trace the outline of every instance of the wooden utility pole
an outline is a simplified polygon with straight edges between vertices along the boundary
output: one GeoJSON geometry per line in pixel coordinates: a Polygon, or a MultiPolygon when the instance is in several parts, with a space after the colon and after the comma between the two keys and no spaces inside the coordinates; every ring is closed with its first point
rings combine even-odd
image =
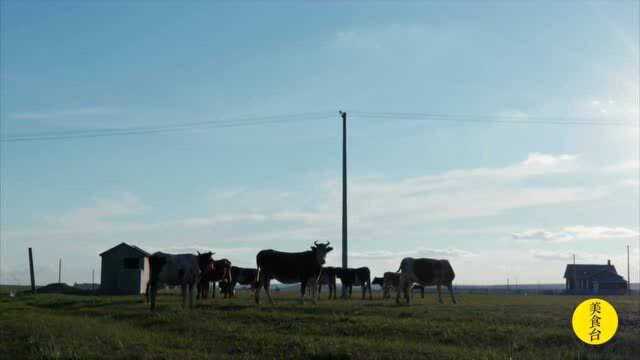
{"type": "Polygon", "coordinates": [[[61,283],[61,274],[62,264],[62,260],[60,257],[59,262],[59,272],[58,283],[61,283]]]}
{"type": "Polygon", "coordinates": [[[33,260],[32,249],[30,246],[28,249],[29,261],[30,271],[30,275],[31,287],[33,293],[37,292],[36,291],[35,282],[34,271],[33,260]]]}
{"type": "Polygon", "coordinates": [[[342,268],[348,268],[348,250],[347,215],[347,141],[346,125],[347,117],[347,112],[339,111],[342,119],[343,131],[342,168],[342,242],[342,268]]]}
{"type": "Polygon", "coordinates": [[[91,289],[94,290],[94,283],[95,283],[94,279],[95,273],[95,269],[92,269],[92,276],[91,285],[91,289]]]}
{"type": "Polygon", "coordinates": [[[573,269],[574,267],[573,276],[574,280],[573,283],[573,293],[576,293],[577,287],[576,263],[575,260],[575,254],[573,254],[573,269]]]}
{"type": "Polygon", "coordinates": [[[627,292],[630,296],[631,293],[630,268],[630,255],[629,251],[630,247],[629,245],[626,246],[627,250],[627,278],[628,288],[627,292]]]}

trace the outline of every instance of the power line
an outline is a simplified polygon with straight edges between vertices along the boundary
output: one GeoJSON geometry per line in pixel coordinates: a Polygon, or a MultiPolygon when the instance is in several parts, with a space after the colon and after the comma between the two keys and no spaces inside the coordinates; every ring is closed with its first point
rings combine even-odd
{"type": "Polygon", "coordinates": [[[328,113],[309,113],[272,116],[239,118],[231,120],[216,120],[157,126],[133,127],[129,128],[109,129],[87,130],[52,132],[47,132],[31,134],[10,135],[0,140],[2,142],[11,142],[55,140],[103,137],[125,135],[137,135],[190,130],[198,128],[205,128],[209,129],[220,128],[250,126],[285,123],[290,122],[327,119],[334,116],[332,112],[328,113]]]}
{"type": "MultiPolygon", "coordinates": [[[[266,116],[257,116],[171,124],[157,126],[147,126],[107,129],[91,129],[15,134],[1,138],[0,142],[14,142],[60,140],[73,139],[107,137],[125,135],[138,135],[182,131],[200,128],[213,129],[220,128],[267,125],[301,121],[328,119],[334,117],[334,112],[325,111],[266,116]]],[[[356,119],[411,120],[447,122],[523,124],[563,125],[609,126],[628,127],[638,127],[638,124],[622,121],[603,120],[603,118],[545,116],[488,115],[421,113],[366,112],[357,111],[351,112],[356,119]]]]}
{"type": "Polygon", "coordinates": [[[606,120],[603,118],[545,116],[528,116],[506,115],[462,115],[427,113],[402,113],[380,112],[367,112],[353,111],[349,114],[353,114],[355,118],[370,119],[409,120],[439,121],[448,122],[492,123],[521,124],[538,124],[561,125],[585,125],[608,126],[637,127],[640,125],[626,121],[606,120]]]}

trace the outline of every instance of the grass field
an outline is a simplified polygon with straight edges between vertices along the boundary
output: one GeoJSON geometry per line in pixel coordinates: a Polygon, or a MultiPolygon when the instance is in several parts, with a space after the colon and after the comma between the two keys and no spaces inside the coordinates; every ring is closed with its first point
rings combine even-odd
{"type": "Polygon", "coordinates": [[[392,301],[322,300],[315,306],[311,304],[299,305],[292,294],[280,294],[275,306],[256,307],[247,293],[233,300],[221,299],[200,301],[194,311],[181,310],[179,296],[165,294],[159,297],[159,309],[152,314],[138,296],[125,297],[53,295],[24,295],[12,298],[4,294],[0,298],[0,359],[38,358],[224,358],[387,359],[431,358],[459,359],[640,359],[640,316],[637,298],[621,297],[606,297],[617,309],[621,322],[618,333],[609,343],[597,348],[581,344],[571,331],[570,319],[574,307],[583,297],[555,296],[537,296],[459,295],[459,304],[437,304],[433,294],[428,294],[425,299],[416,298],[413,306],[397,306],[392,301]]]}

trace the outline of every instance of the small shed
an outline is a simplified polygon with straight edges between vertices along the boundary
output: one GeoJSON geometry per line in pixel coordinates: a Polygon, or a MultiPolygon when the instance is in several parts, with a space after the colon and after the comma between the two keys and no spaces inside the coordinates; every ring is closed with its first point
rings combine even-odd
{"type": "Polygon", "coordinates": [[[625,294],[627,291],[627,281],[621,276],[617,272],[615,268],[609,260],[606,265],[594,264],[568,264],[565,271],[564,277],[566,280],[566,292],[574,294],[625,294]]]}
{"type": "Polygon", "coordinates": [[[118,245],[99,254],[102,258],[100,291],[104,293],[119,294],[141,294],[145,292],[147,283],[149,279],[149,258],[150,254],[136,246],[127,244],[123,242],[118,245]]]}

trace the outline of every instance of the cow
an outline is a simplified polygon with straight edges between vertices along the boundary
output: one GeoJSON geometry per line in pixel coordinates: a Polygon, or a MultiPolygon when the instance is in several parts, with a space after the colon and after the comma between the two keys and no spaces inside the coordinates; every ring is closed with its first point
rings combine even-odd
{"type": "Polygon", "coordinates": [[[441,260],[425,258],[413,258],[407,257],[402,260],[399,268],[400,276],[397,291],[396,302],[400,304],[400,293],[404,291],[404,296],[407,304],[410,304],[409,288],[416,283],[422,286],[429,286],[436,285],[438,293],[438,302],[442,303],[441,288],[442,284],[448,287],[453,303],[457,303],[453,291],[452,282],[456,276],[448,260],[441,260]]]}
{"type": "Polygon", "coordinates": [[[329,289],[329,299],[336,299],[337,297],[336,276],[337,272],[337,268],[333,267],[323,267],[320,276],[318,280],[318,295],[321,291],[322,285],[327,285],[329,289]]]}
{"type": "Polygon", "coordinates": [[[393,289],[397,290],[400,278],[400,274],[395,272],[385,272],[383,276],[383,298],[386,299],[390,298],[390,291],[393,289]]]}
{"type": "Polygon", "coordinates": [[[255,302],[260,305],[260,290],[263,287],[271,304],[274,303],[270,293],[270,280],[275,279],[282,283],[288,284],[295,283],[301,283],[300,296],[301,303],[304,303],[305,291],[308,284],[312,287],[312,300],[315,305],[316,301],[316,290],[317,282],[324,264],[326,256],[333,248],[329,246],[329,241],[325,244],[319,244],[316,240],[310,251],[300,252],[294,253],[282,252],[270,249],[261,251],[257,254],[256,259],[258,271],[258,282],[255,293],[255,302]]]}
{"type": "MultiPolygon", "coordinates": [[[[400,274],[395,272],[385,272],[382,279],[383,294],[383,298],[386,299],[390,298],[391,290],[396,290],[397,292],[400,276],[400,274]]],[[[424,286],[415,284],[412,288],[412,295],[414,290],[420,290],[422,299],[424,296],[424,286]]],[[[380,279],[379,277],[375,279],[380,279]]]]}
{"type": "Polygon", "coordinates": [[[368,289],[369,295],[369,299],[372,300],[370,271],[368,267],[362,267],[357,269],[349,268],[344,269],[338,267],[336,276],[341,280],[343,292],[343,298],[351,298],[352,290],[353,285],[361,286],[362,290],[362,299],[366,299],[365,298],[366,293],[368,289]]]}
{"type": "Polygon", "coordinates": [[[196,255],[190,254],[179,254],[175,255],[160,252],[156,252],[149,257],[150,271],[150,278],[147,284],[146,294],[147,302],[150,302],[150,308],[153,312],[155,308],[158,285],[161,284],[172,286],[181,286],[181,291],[184,309],[187,305],[187,298],[188,296],[189,308],[193,308],[193,289],[199,282],[202,270],[208,267],[212,256],[211,252],[196,255]]]}
{"type": "MultiPolygon", "coordinates": [[[[216,283],[217,281],[229,283],[231,282],[231,262],[227,259],[222,259],[213,261],[213,271],[207,272],[201,279],[198,285],[197,298],[208,298],[208,295],[210,287],[210,283],[213,282],[212,297],[215,298],[216,290],[216,283]]],[[[224,292],[224,296],[225,298],[229,295],[224,292]]]]}
{"type": "Polygon", "coordinates": [[[384,281],[382,277],[374,277],[374,279],[372,281],[372,285],[377,285],[382,289],[383,287],[384,281]]]}
{"type": "Polygon", "coordinates": [[[231,266],[230,271],[230,281],[225,283],[226,282],[221,282],[221,292],[225,292],[229,297],[233,297],[236,284],[244,285],[248,285],[251,289],[255,289],[257,281],[257,276],[258,270],[251,268],[242,268],[234,266],[231,266]]]}

